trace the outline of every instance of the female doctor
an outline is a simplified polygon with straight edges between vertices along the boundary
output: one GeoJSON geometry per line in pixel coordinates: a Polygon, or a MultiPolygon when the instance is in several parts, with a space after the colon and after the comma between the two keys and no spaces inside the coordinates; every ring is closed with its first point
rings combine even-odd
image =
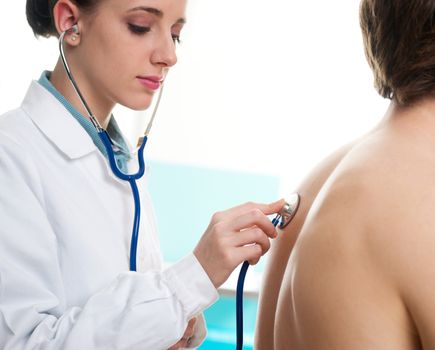
{"type": "MultiPolygon", "coordinates": [[[[205,337],[205,325],[200,313],[218,299],[217,289],[240,263],[247,260],[254,264],[269,248],[269,238],[276,237],[276,231],[267,216],[280,210],[284,202],[268,204],[249,203],[215,214],[193,253],[163,271],[154,216],[145,180],[138,180],[138,187],[142,206],[137,255],[137,271],[129,271],[130,240],[134,209],[130,185],[114,176],[108,164],[106,152],[59,59],[53,70],[43,72],[39,80],[31,83],[20,107],[0,117],[0,349],[175,349],[198,346],[205,337]]],[[[64,32],[64,50],[76,82],[98,122],[121,147],[127,145],[111,113],[117,102],[135,110],[147,109],[170,68],[177,62],[175,48],[183,28],[186,0],[27,0],[27,18],[36,36],[58,36],[64,32]],[[77,31],[70,30],[75,24],[77,31]]],[[[127,168],[132,160],[118,158],[120,168],[127,168]]]]}

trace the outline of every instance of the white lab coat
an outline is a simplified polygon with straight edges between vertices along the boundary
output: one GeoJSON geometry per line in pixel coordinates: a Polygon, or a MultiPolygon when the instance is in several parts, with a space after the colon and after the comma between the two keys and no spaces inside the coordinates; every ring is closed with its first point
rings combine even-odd
{"type": "MultiPolygon", "coordinates": [[[[144,178],[138,182],[141,198],[142,210],[138,259],[138,272],[129,272],[129,251],[134,208],[130,186],[113,175],[105,159],[86,132],[53,95],[36,82],[32,82],[21,107],[0,117],[0,349],[153,349],[166,349],[182,337],[189,319],[199,314],[217,299],[218,294],[202,267],[192,254],[165,270],[161,271],[161,259],[154,215],[144,178]]],[[[197,346],[205,336],[204,320],[200,317],[191,347],[197,346]]]]}

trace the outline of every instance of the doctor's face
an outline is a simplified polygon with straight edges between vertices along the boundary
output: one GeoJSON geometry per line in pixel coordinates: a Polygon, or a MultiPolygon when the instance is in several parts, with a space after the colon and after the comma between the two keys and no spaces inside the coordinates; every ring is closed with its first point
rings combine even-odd
{"type": "Polygon", "coordinates": [[[185,19],[186,0],[102,0],[94,13],[82,16],[80,30],[80,44],[77,48],[76,62],[80,65],[82,75],[92,89],[98,94],[95,98],[105,104],[113,105],[117,103],[136,110],[145,109],[151,104],[153,96],[160,86],[168,71],[177,62],[176,49],[185,19]]]}

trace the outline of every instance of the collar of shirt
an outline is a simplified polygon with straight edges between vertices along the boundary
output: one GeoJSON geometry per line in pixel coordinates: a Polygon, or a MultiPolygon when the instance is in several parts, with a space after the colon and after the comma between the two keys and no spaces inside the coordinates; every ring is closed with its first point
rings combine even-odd
{"type": "MultiPolygon", "coordinates": [[[[100,150],[105,157],[108,158],[107,152],[99,136],[97,131],[91,121],[75,109],[71,104],[53,85],[50,80],[51,72],[49,71],[44,71],[39,78],[38,83],[51,93],[70,113],[80,124],[91,138],[96,147],[100,150]]],[[[112,140],[114,140],[120,149],[119,151],[114,150],[115,157],[117,164],[121,171],[127,172],[127,167],[128,161],[132,158],[129,155],[130,152],[124,137],[115,119],[112,114],[106,131],[112,140]]]]}

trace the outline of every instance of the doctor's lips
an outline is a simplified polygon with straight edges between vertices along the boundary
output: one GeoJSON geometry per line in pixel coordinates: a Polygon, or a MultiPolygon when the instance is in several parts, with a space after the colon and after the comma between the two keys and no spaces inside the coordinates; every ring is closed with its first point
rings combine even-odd
{"type": "Polygon", "coordinates": [[[159,89],[162,83],[164,78],[163,77],[155,76],[137,76],[137,78],[142,85],[152,90],[156,90],[159,89]]]}

